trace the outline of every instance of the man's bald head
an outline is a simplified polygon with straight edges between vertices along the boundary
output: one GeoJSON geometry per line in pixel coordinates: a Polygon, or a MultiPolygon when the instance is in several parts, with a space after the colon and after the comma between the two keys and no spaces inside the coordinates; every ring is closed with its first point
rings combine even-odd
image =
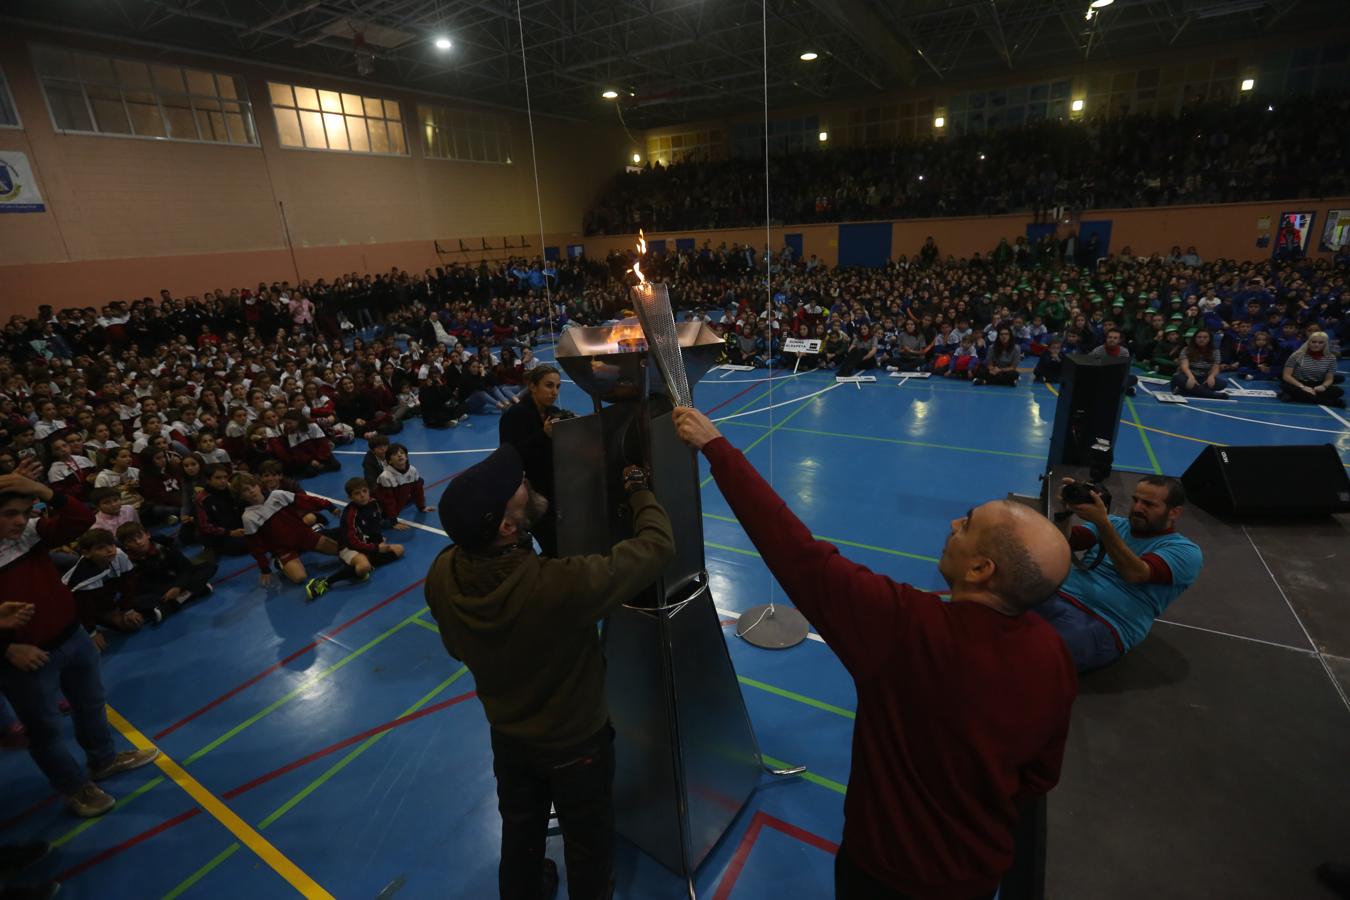
{"type": "Polygon", "coordinates": [[[1062,533],[1047,518],[1020,504],[1002,500],[987,502],[954,522],[939,567],[958,600],[965,594],[995,595],[1005,612],[1016,614],[1036,606],[1050,597],[1067,576],[1070,564],[1070,548],[1062,533]]]}

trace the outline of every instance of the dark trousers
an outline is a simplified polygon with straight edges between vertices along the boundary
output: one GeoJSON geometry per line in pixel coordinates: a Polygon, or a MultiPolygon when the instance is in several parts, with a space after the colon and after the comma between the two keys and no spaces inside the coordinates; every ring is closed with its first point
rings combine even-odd
{"type": "Polygon", "coordinates": [[[574,900],[608,900],[612,897],[615,837],[613,786],[615,761],[613,728],[608,725],[597,734],[577,746],[555,751],[532,748],[492,731],[493,763],[502,822],[502,837],[499,886],[501,900],[540,900],[543,884],[543,865],[550,806],[555,809],[563,837],[569,899],[574,900]]]}
{"type": "MultiPolygon", "coordinates": [[[[911,896],[898,891],[877,880],[857,866],[849,857],[845,847],[841,845],[836,855],[835,864],[835,900],[912,900],[911,896]]],[[[970,900],[992,900],[997,894],[990,894],[970,898],[970,900]]]]}

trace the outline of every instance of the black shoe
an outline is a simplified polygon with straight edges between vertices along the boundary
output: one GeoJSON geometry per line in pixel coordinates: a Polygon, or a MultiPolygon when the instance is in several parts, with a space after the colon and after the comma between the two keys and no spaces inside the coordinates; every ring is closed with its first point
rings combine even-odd
{"type": "Polygon", "coordinates": [[[1126,388],[1124,392],[1126,397],[1134,397],[1136,394],[1136,388],[1132,386],[1126,388]]]}
{"type": "Polygon", "coordinates": [[[544,900],[554,900],[557,895],[560,881],[557,864],[552,860],[546,858],[543,862],[540,897],[544,900]]]}
{"type": "Polygon", "coordinates": [[[56,882],[49,882],[39,885],[0,887],[0,900],[51,900],[56,897],[60,889],[60,884],[56,882]]]}
{"type": "Polygon", "coordinates": [[[1342,863],[1326,862],[1317,867],[1316,874],[1319,880],[1328,888],[1343,898],[1350,898],[1350,866],[1342,863]]]}
{"type": "Polygon", "coordinates": [[[16,872],[44,858],[51,850],[51,844],[46,842],[33,842],[29,843],[0,845],[0,876],[16,872]]]}

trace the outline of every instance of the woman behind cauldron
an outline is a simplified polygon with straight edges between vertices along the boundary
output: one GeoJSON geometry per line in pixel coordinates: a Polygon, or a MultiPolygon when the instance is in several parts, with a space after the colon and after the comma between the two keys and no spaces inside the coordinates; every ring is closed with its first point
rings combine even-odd
{"type": "Polygon", "coordinates": [[[503,412],[499,424],[500,443],[514,445],[523,460],[525,474],[534,489],[550,499],[549,511],[532,527],[532,534],[538,541],[544,556],[557,556],[556,519],[554,508],[554,487],[551,431],[554,422],[564,418],[572,418],[573,414],[556,406],[562,379],[557,369],[550,365],[539,365],[525,373],[525,394],[520,401],[503,412]]]}

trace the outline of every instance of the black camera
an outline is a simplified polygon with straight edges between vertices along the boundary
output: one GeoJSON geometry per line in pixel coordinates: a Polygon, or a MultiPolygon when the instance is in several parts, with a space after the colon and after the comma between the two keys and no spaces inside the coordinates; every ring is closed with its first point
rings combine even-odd
{"type": "Polygon", "coordinates": [[[545,417],[560,420],[564,420],[576,418],[576,413],[569,410],[554,406],[550,406],[545,412],[545,417]]]}
{"type": "Polygon", "coordinates": [[[1093,494],[1100,496],[1104,505],[1109,509],[1111,505],[1112,498],[1110,493],[1104,485],[1093,481],[1085,481],[1063,485],[1061,492],[1061,498],[1065,505],[1072,506],[1093,503],[1093,494]]]}

